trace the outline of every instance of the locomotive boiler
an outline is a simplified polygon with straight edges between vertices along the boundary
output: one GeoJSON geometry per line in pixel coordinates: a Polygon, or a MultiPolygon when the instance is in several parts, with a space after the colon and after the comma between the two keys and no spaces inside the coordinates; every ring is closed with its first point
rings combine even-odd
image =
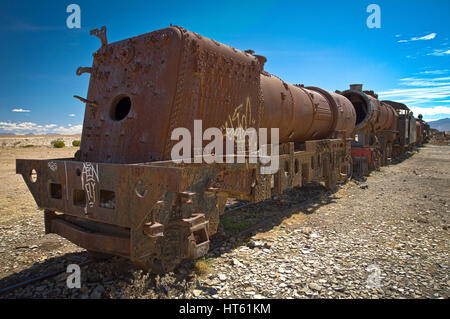
{"type": "Polygon", "coordinates": [[[417,119],[416,120],[416,146],[420,146],[427,142],[428,142],[429,136],[430,135],[429,131],[430,129],[429,124],[424,121],[423,118],[422,114],[419,114],[417,119]]]}
{"type": "MultiPolygon", "coordinates": [[[[105,27],[92,31],[101,41],[101,48],[94,53],[92,66],[77,68],[77,75],[90,74],[89,88],[86,97],[76,97],[86,104],[80,151],[73,158],[44,160],[16,160],[16,169],[23,177],[39,208],[44,209],[45,233],[56,233],[93,253],[103,253],[127,257],[140,267],[157,272],[170,271],[185,258],[197,258],[208,253],[210,236],[216,232],[228,198],[236,198],[259,202],[285,190],[311,182],[321,182],[331,190],[339,182],[345,182],[351,173],[351,146],[355,124],[359,133],[366,126],[368,131],[360,136],[361,150],[369,149],[370,158],[378,158],[374,146],[380,139],[391,140],[392,135],[384,136],[382,132],[394,133],[396,120],[391,107],[357,88],[339,95],[319,88],[290,84],[264,70],[266,59],[250,50],[241,51],[182,28],[175,26],[108,44],[105,27]],[[177,127],[191,133],[200,119],[203,129],[219,128],[225,141],[227,129],[278,129],[278,139],[273,135],[257,141],[259,149],[264,146],[272,153],[279,148],[278,167],[274,172],[263,174],[261,168],[266,164],[251,160],[253,155],[247,150],[244,163],[237,161],[234,153],[223,154],[228,160],[211,163],[192,161],[172,161],[172,150],[178,141],[172,137],[177,127]]],[[[193,139],[191,157],[200,154],[205,141],[200,146],[193,139]]],[[[390,150],[386,147],[384,156],[388,158],[390,150]]]]}
{"type": "Polygon", "coordinates": [[[416,120],[413,115],[411,111],[405,104],[393,101],[382,101],[387,103],[393,107],[396,111],[398,115],[397,126],[398,130],[398,134],[394,142],[393,147],[393,153],[394,157],[398,157],[416,145],[417,134],[416,130],[417,128],[416,120]]]}
{"type": "Polygon", "coordinates": [[[350,100],[354,107],[356,114],[354,137],[352,145],[353,173],[360,176],[364,175],[368,175],[369,171],[384,165],[391,159],[392,155],[393,144],[398,132],[397,130],[398,114],[390,104],[378,101],[378,95],[371,91],[362,91],[362,84],[355,84],[350,86],[350,89],[340,93],[350,100]]]}

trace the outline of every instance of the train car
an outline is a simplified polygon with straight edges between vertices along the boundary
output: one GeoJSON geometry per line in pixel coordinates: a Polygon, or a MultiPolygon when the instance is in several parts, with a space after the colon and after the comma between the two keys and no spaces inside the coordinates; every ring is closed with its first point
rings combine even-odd
{"type": "Polygon", "coordinates": [[[421,146],[429,141],[430,135],[430,128],[429,124],[424,121],[423,118],[422,114],[418,114],[418,118],[416,121],[416,144],[417,146],[421,146]]]}
{"type": "Polygon", "coordinates": [[[416,130],[416,137],[415,146],[421,146],[423,143],[423,125],[419,119],[417,119],[415,120],[416,130]]]}
{"type": "MultiPolygon", "coordinates": [[[[78,67],[76,75],[91,74],[87,97],[76,97],[86,104],[80,151],[72,158],[44,160],[17,159],[16,172],[22,175],[39,208],[44,209],[45,233],[55,233],[94,253],[106,253],[130,258],[137,266],[160,273],[171,270],[184,259],[201,257],[209,251],[209,237],[216,232],[228,198],[246,199],[255,202],[266,200],[276,193],[314,181],[333,189],[337,182],[345,182],[350,174],[352,133],[356,124],[366,120],[358,114],[347,97],[318,88],[292,85],[263,70],[266,58],[251,51],[241,51],[177,26],[175,26],[108,44],[105,27],[90,32],[101,40],[101,47],[94,53],[92,67],[78,67]],[[270,131],[265,141],[257,140],[258,152],[253,154],[248,146],[243,155],[217,152],[213,163],[200,158],[205,141],[196,142],[196,126],[200,119],[203,129],[220,128],[220,143],[229,138],[227,128],[246,130],[252,128],[259,132],[270,131]],[[176,132],[194,132],[189,148],[182,159],[173,160],[173,151],[180,141],[176,132]],[[278,129],[278,142],[272,129],[278,129]],[[255,155],[265,155],[255,161],[255,155]]],[[[393,121],[389,108],[376,102],[374,106],[382,112],[375,122],[378,130],[387,130],[386,117],[393,121]]],[[[369,108],[370,117],[376,110],[369,108]]]]}
{"type": "Polygon", "coordinates": [[[354,107],[356,114],[355,131],[353,132],[354,138],[352,144],[353,174],[360,176],[368,175],[370,171],[388,163],[392,156],[393,144],[398,134],[398,114],[390,104],[378,101],[378,96],[372,91],[362,91],[362,84],[352,84],[350,89],[339,93],[349,99],[354,107]]]}
{"type": "Polygon", "coordinates": [[[388,104],[394,108],[398,115],[397,125],[398,129],[398,133],[397,137],[394,142],[393,147],[393,157],[399,157],[407,151],[411,149],[416,143],[417,136],[416,133],[416,120],[413,115],[411,111],[405,104],[393,101],[382,101],[388,104]]]}
{"type": "Polygon", "coordinates": [[[430,141],[431,137],[431,130],[430,125],[426,122],[424,122],[424,143],[428,143],[430,141]]]}

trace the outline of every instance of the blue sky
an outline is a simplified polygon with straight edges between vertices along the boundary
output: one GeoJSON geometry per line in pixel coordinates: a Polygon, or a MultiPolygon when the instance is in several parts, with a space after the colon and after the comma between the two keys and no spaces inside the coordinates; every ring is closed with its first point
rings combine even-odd
{"type": "Polygon", "coordinates": [[[90,30],[106,25],[109,43],[165,27],[172,23],[242,50],[250,49],[268,58],[265,69],[288,82],[316,86],[329,90],[345,90],[350,83],[363,83],[365,88],[378,92],[381,98],[403,102],[412,108],[416,115],[421,112],[427,120],[450,117],[450,0],[418,1],[347,0],[343,1],[243,1],[103,1],[55,1],[1,1],[0,17],[0,133],[80,133],[85,106],[72,95],[86,96],[89,78],[87,73],[79,77],[74,74],[78,66],[91,66],[93,52],[99,48],[100,40],[88,34],[90,30]],[[73,2],[81,7],[81,29],[66,28],[66,7],[73,2]],[[366,24],[367,16],[366,8],[373,2],[381,7],[381,29],[369,29],[366,24]]]}

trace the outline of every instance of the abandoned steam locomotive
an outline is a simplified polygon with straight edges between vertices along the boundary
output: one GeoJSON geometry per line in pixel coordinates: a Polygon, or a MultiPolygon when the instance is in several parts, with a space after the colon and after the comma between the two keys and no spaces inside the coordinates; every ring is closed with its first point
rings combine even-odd
{"type": "Polygon", "coordinates": [[[253,54],[251,50],[243,52],[179,27],[175,26],[108,44],[105,27],[90,32],[101,39],[101,48],[95,53],[92,67],[79,67],[76,74],[91,73],[87,98],[78,97],[86,106],[80,150],[71,159],[33,160],[17,159],[16,170],[22,175],[38,206],[44,210],[46,233],[55,233],[92,252],[112,254],[127,257],[140,267],[157,272],[170,271],[185,258],[196,258],[207,254],[210,236],[216,232],[228,198],[235,198],[258,202],[270,198],[273,194],[311,182],[323,182],[330,190],[339,182],[344,182],[354,173],[363,174],[385,163],[411,146],[422,142],[426,135],[424,122],[414,119],[405,105],[387,101],[379,101],[373,92],[363,91],[359,84],[344,92],[329,92],[320,88],[289,84],[264,70],[265,57],[253,54]],[[205,141],[193,145],[184,161],[172,161],[172,151],[177,142],[173,133],[178,127],[193,132],[199,119],[204,128],[220,128],[223,140],[227,139],[226,129],[278,129],[276,138],[271,132],[266,140],[256,140],[258,148],[270,151],[270,159],[278,161],[278,168],[270,173],[262,173],[267,163],[252,160],[256,154],[246,148],[240,162],[234,152],[217,153],[214,163],[191,160],[200,154],[205,141]]]}

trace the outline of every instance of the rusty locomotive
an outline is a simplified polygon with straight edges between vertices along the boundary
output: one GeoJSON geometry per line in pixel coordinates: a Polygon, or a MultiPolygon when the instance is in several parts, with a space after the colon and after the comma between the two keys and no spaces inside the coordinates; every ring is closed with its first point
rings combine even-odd
{"type": "Polygon", "coordinates": [[[430,132],[429,124],[422,120],[422,115],[419,114],[418,119],[415,119],[410,109],[404,104],[393,101],[382,101],[378,100],[378,95],[369,90],[363,92],[361,84],[350,85],[350,89],[343,92],[338,92],[348,98],[354,106],[357,115],[352,145],[352,160],[353,174],[359,176],[368,175],[370,171],[378,168],[389,163],[392,159],[400,156],[413,147],[421,145],[429,140],[430,132]]]}
{"type": "MultiPolygon", "coordinates": [[[[350,90],[331,92],[319,88],[290,84],[264,70],[265,57],[238,50],[177,26],[167,28],[113,43],[108,43],[105,27],[92,31],[101,41],[101,48],[94,53],[92,67],[78,67],[76,74],[90,73],[90,80],[87,98],[77,97],[86,104],[81,146],[74,158],[43,160],[16,159],[16,169],[23,177],[39,208],[44,209],[45,233],[56,233],[93,253],[103,253],[127,257],[140,267],[157,272],[169,272],[184,259],[201,257],[208,252],[210,236],[217,232],[220,216],[224,211],[227,199],[234,198],[258,202],[266,200],[276,193],[311,182],[324,183],[329,190],[346,181],[353,173],[366,174],[423,139],[423,134],[416,140],[416,122],[425,135],[424,124],[414,120],[410,112],[400,115],[401,104],[378,100],[374,92],[362,91],[361,85],[353,85],[350,90]],[[253,155],[246,151],[244,161],[225,161],[206,164],[202,162],[176,162],[171,160],[171,150],[176,142],[170,136],[178,126],[193,131],[195,120],[202,120],[203,127],[232,128],[279,128],[279,169],[270,174],[261,174],[261,162],[250,161],[253,155]]],[[[270,138],[265,145],[272,152],[273,144],[270,138]]],[[[225,154],[228,159],[237,155],[225,154]]]]}

